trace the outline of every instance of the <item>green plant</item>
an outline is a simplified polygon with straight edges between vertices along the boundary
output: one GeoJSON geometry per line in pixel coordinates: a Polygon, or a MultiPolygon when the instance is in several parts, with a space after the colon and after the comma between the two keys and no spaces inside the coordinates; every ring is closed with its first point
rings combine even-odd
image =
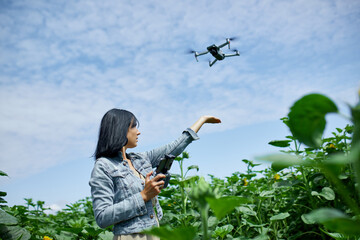
{"type": "MultiPolygon", "coordinates": [[[[18,219],[2,209],[0,209],[0,239],[17,240],[26,240],[30,239],[30,234],[26,229],[22,228],[20,223],[18,219]]],[[[0,192],[0,203],[7,203],[2,197],[6,196],[8,194],[5,192],[0,192]]],[[[0,172],[0,176],[8,176],[5,172],[1,171],[0,172]]],[[[1,205],[0,207],[6,209],[6,205],[1,205]]]]}
{"type": "Polygon", "coordinates": [[[103,237],[110,233],[110,229],[101,229],[96,225],[92,210],[92,204],[89,198],[86,198],[72,204],[67,205],[67,208],[57,212],[55,215],[45,213],[49,209],[44,207],[45,202],[41,201],[34,202],[31,198],[26,198],[26,205],[15,205],[11,207],[3,206],[3,210],[0,208],[0,237],[4,239],[17,239],[15,240],[24,239],[43,239],[45,236],[51,239],[71,240],[74,239],[81,240],[79,239],[90,240],[103,239],[103,237]]]}
{"type": "MultiPolygon", "coordinates": [[[[337,106],[328,98],[319,94],[310,94],[298,100],[292,107],[288,116],[281,119],[286,126],[290,128],[292,135],[283,140],[273,140],[268,144],[281,149],[280,153],[257,158],[272,162],[271,167],[257,170],[260,164],[246,159],[241,160],[247,165],[245,172],[236,172],[224,179],[209,175],[207,180],[203,177],[187,175],[191,171],[198,170],[198,166],[192,165],[185,167],[189,154],[185,152],[176,159],[180,167],[180,174],[172,177],[169,187],[162,190],[159,199],[164,211],[164,217],[159,228],[150,229],[144,232],[158,236],[163,240],[233,239],[237,240],[282,239],[336,239],[359,240],[360,210],[360,171],[360,103],[350,108],[352,124],[334,130],[331,137],[321,138],[326,124],[325,115],[329,113],[337,113],[337,106]]],[[[4,234],[4,227],[14,232],[11,237],[0,235],[4,239],[43,239],[46,235],[52,239],[102,239],[106,236],[112,239],[110,229],[99,229],[95,222],[90,199],[86,198],[69,205],[55,214],[47,214],[44,201],[33,202],[29,197],[24,204],[10,207],[2,205],[0,211],[0,234],[4,234]]],[[[0,203],[4,204],[6,193],[0,191],[0,203]]],[[[2,171],[0,175],[7,176],[2,171]]]]}
{"type": "Polygon", "coordinates": [[[326,124],[325,114],[338,111],[336,105],[328,98],[319,94],[309,94],[296,102],[291,109],[287,119],[284,119],[291,131],[293,135],[291,139],[294,143],[295,149],[288,152],[295,154],[282,156],[277,155],[267,156],[263,158],[273,162],[272,166],[274,170],[279,170],[289,167],[294,167],[300,171],[311,206],[311,212],[302,215],[302,220],[307,224],[321,224],[321,231],[331,237],[338,236],[345,238],[358,238],[360,234],[359,228],[355,227],[360,225],[360,200],[359,196],[360,190],[359,180],[360,176],[359,168],[360,162],[360,138],[359,134],[360,114],[360,102],[354,107],[350,107],[354,126],[347,125],[344,130],[337,128],[337,132],[333,132],[333,137],[322,139],[322,135],[326,124]],[[317,198],[333,201],[337,195],[340,198],[333,204],[320,204],[314,199],[317,198]],[[321,191],[316,191],[313,189],[319,181],[322,185],[321,191]],[[300,143],[306,144],[308,147],[300,151],[300,143]],[[346,134],[353,134],[352,139],[346,134]],[[313,180],[318,179],[317,183],[313,180]],[[329,232],[334,230],[336,233],[329,232]]]}

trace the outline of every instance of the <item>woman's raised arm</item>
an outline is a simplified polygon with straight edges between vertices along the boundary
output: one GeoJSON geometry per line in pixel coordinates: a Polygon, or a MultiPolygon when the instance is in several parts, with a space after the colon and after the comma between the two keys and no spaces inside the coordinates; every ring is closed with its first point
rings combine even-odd
{"type": "Polygon", "coordinates": [[[221,123],[221,121],[220,119],[213,116],[201,116],[190,128],[195,132],[197,133],[200,129],[204,123],[221,123]]]}

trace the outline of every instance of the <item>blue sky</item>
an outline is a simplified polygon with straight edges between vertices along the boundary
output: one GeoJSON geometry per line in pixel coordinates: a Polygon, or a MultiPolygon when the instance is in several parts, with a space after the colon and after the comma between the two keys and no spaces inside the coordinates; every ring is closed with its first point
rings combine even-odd
{"type": "MultiPolygon", "coordinates": [[[[316,92],[330,96],[346,114],[346,103],[355,104],[360,83],[360,31],[360,2],[355,0],[234,1],[53,1],[4,1],[0,2],[0,142],[0,167],[11,177],[0,179],[0,187],[7,192],[9,205],[24,203],[23,198],[30,197],[44,201],[55,208],[89,195],[88,181],[93,164],[91,157],[94,151],[100,120],[105,112],[114,107],[128,109],[139,118],[141,135],[138,148],[133,151],[144,151],[171,141],[203,114],[212,114],[222,119],[222,125],[204,125],[199,134],[201,139],[188,147],[191,157],[189,165],[198,164],[202,175],[213,174],[220,178],[245,169],[241,159],[278,151],[266,144],[271,140],[282,138],[289,133],[279,119],[285,116],[293,102],[305,94],[316,92]],[[183,54],[190,48],[201,51],[211,44],[222,44],[226,37],[239,37],[230,45],[241,52],[242,56],[226,59],[210,68],[207,62],[210,56],[201,56],[198,63],[192,55],[183,54]]],[[[332,116],[329,128],[345,126],[346,120],[332,116]]]]}

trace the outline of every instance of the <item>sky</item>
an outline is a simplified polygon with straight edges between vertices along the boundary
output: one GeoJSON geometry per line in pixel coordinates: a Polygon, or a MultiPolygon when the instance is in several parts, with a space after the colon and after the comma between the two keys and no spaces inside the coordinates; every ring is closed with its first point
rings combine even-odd
{"type": "MultiPolygon", "coordinates": [[[[5,198],[9,205],[24,204],[24,197],[43,201],[55,210],[90,195],[89,178],[94,162],[93,157],[101,118],[111,108],[121,108],[134,112],[140,123],[139,146],[132,151],[141,152],[165,144],[177,138],[185,128],[189,127],[202,115],[213,115],[223,120],[220,125],[204,125],[199,133],[200,140],[193,142],[187,149],[191,157],[185,164],[200,166],[199,175],[212,175],[223,178],[237,171],[246,171],[242,159],[254,160],[257,156],[280,150],[266,144],[271,140],[282,139],[290,133],[279,119],[285,116],[294,102],[308,93],[321,93],[331,98],[344,114],[348,115],[347,103],[354,105],[358,100],[358,91],[360,87],[360,2],[356,0],[288,0],[162,1],[110,1],[80,0],[71,1],[19,0],[15,1],[1,0],[0,8],[0,169],[10,176],[0,178],[1,191],[9,193],[5,198]],[[193,55],[185,53],[190,49],[203,52],[208,45],[224,43],[227,37],[237,37],[230,48],[240,50],[240,57],[228,58],[209,67],[210,55],[200,56],[197,63],[193,55]]],[[[329,116],[326,134],[336,127],[343,127],[349,122],[345,117],[329,116]]],[[[180,170],[175,165],[172,170],[176,173],[180,170]]]]}

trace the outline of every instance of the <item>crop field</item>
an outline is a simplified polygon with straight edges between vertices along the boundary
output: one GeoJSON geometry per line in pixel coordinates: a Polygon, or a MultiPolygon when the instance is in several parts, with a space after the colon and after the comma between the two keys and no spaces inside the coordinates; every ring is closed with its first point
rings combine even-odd
{"type": "MultiPolygon", "coordinates": [[[[162,190],[159,198],[164,212],[160,227],[147,230],[146,233],[158,236],[163,240],[226,239],[242,240],[319,239],[360,239],[360,102],[354,106],[350,106],[352,124],[334,129],[331,137],[326,138],[322,137],[326,122],[325,116],[329,113],[341,114],[333,101],[324,95],[310,94],[299,99],[290,109],[288,115],[280,120],[290,129],[292,135],[269,142],[274,148],[275,154],[260,157],[254,160],[238,159],[247,165],[245,172],[234,172],[231,176],[221,179],[211,175],[206,179],[196,175],[199,166],[188,164],[189,153],[184,152],[176,160],[180,167],[181,173],[173,176],[168,188],[162,190]],[[262,161],[271,162],[271,167],[261,170],[259,166],[262,161]]],[[[97,226],[93,215],[91,199],[86,198],[69,205],[55,214],[46,214],[45,202],[25,199],[24,205],[6,206],[6,192],[0,192],[0,238],[8,240],[17,239],[60,239],[112,239],[111,228],[101,229],[97,226]]],[[[6,178],[6,173],[0,172],[6,178]]]]}

